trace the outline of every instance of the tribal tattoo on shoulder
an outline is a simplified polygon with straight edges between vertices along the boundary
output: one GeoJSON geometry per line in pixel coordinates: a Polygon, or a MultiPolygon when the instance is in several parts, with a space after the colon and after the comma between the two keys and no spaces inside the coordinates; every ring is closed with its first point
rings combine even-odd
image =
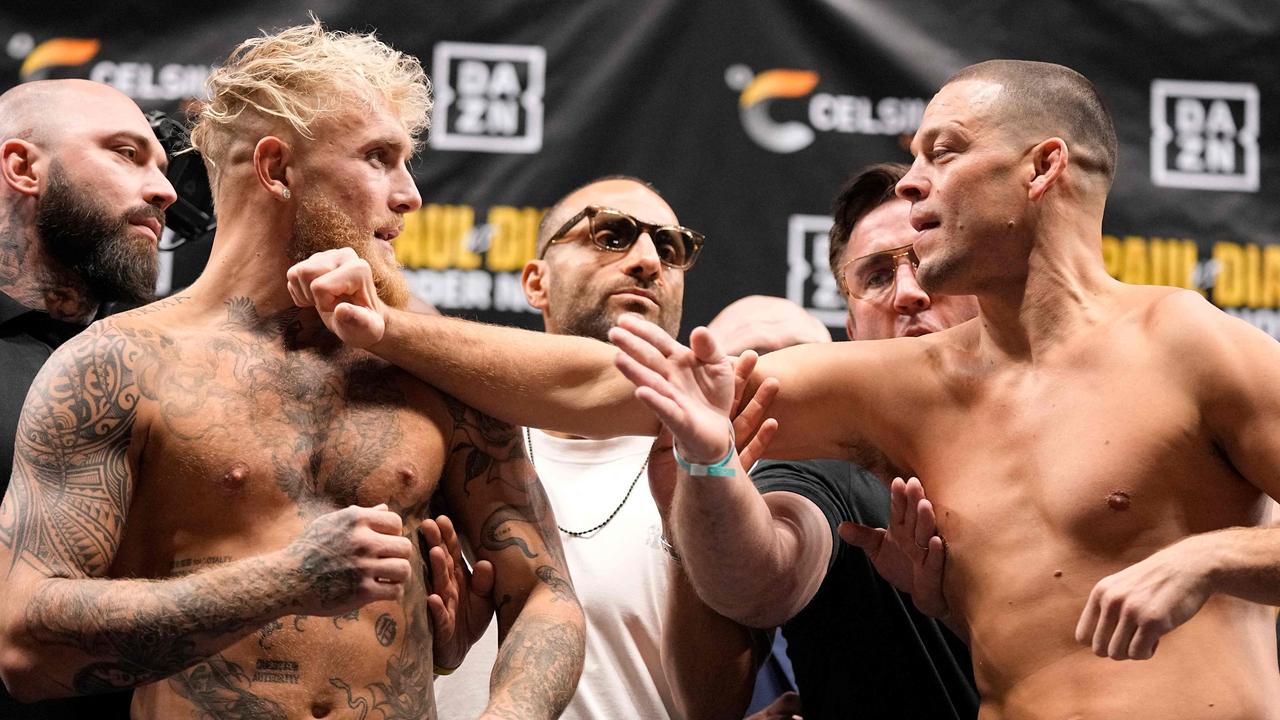
{"type": "Polygon", "coordinates": [[[163,343],[165,338],[156,333],[111,327],[100,322],[66,344],[50,359],[33,384],[21,416],[15,447],[14,476],[0,512],[0,542],[12,551],[10,566],[0,571],[10,573],[17,562],[25,562],[48,576],[103,576],[116,552],[133,490],[127,456],[139,401],[145,391],[137,384],[136,371],[149,346],[163,343]]]}

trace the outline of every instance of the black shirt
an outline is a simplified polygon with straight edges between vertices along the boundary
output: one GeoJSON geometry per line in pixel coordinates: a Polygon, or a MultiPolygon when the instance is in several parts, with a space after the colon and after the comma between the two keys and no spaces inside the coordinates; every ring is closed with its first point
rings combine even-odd
{"type": "Polygon", "coordinates": [[[881,578],[863,551],[840,541],[835,529],[843,519],[885,528],[889,511],[889,491],[878,479],[858,467],[841,461],[820,460],[800,462],[761,462],[751,476],[760,493],[787,491],[811,500],[828,519],[833,537],[833,550],[825,580],[810,603],[783,627],[806,720],[858,718],[896,720],[970,720],[977,717],[979,703],[967,646],[941,624],[917,611],[909,595],[899,592],[881,578]]]}
{"type": "MultiPolygon", "coordinates": [[[[83,326],[54,320],[46,312],[29,309],[0,292],[0,383],[0,494],[6,490],[10,480],[18,421],[28,389],[42,366],[56,348],[82,330],[83,326]]],[[[79,720],[83,718],[110,720],[127,718],[131,692],[49,701],[27,705],[17,704],[0,684],[0,720],[79,720]]]]}

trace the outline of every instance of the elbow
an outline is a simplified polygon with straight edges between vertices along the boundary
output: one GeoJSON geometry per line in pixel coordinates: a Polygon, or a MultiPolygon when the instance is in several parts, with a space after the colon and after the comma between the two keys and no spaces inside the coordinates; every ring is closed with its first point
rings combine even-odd
{"type": "Polygon", "coordinates": [[[62,696],[66,694],[45,681],[45,677],[39,670],[37,659],[27,652],[15,646],[6,639],[0,650],[0,678],[9,694],[20,703],[30,703],[62,696]]]}

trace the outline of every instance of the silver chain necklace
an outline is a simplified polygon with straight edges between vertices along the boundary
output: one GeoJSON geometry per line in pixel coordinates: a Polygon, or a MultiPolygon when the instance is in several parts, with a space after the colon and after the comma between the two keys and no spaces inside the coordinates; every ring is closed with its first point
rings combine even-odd
{"type": "MultiPolygon", "coordinates": [[[[637,483],[646,470],[649,459],[647,455],[645,459],[623,498],[616,508],[599,524],[587,530],[581,531],[575,531],[567,529],[557,524],[558,529],[565,534],[576,537],[582,537],[594,533],[607,525],[618,514],[629,498],[637,483]]],[[[526,445],[531,465],[537,473],[533,450],[530,429],[526,426],[525,433],[526,445]]]]}

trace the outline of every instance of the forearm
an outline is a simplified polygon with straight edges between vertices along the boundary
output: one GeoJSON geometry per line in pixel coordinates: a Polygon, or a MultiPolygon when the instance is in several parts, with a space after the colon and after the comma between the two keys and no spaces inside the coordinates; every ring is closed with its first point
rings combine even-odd
{"type": "Polygon", "coordinates": [[[172,675],[231,645],[266,622],[289,612],[302,581],[300,568],[291,569],[281,553],[244,560],[213,570],[167,581],[46,578],[33,587],[22,610],[8,607],[17,616],[9,623],[11,643],[4,667],[6,684],[26,699],[93,693],[138,686],[172,675]]]}
{"type": "Polygon", "coordinates": [[[587,338],[541,333],[516,328],[493,326],[451,318],[390,311],[383,339],[369,349],[375,354],[484,413],[514,424],[543,428],[587,437],[656,434],[659,425],[651,412],[633,397],[634,388],[612,364],[616,350],[609,344],[587,338]]]}
{"type": "Polygon", "coordinates": [[[831,536],[829,527],[789,512],[778,517],[741,467],[735,454],[731,462],[736,474],[732,477],[689,477],[682,469],[677,482],[673,512],[674,535],[684,559],[684,568],[699,596],[716,612],[750,627],[771,628],[784,623],[807,604],[821,582],[828,559],[818,546],[822,538],[831,536]]]}
{"type": "Polygon", "coordinates": [[[715,612],[698,597],[692,585],[679,567],[672,567],[670,582],[670,593],[662,640],[662,667],[680,713],[689,720],[739,720],[744,716],[752,697],[755,676],[759,665],[754,631],[715,612]]]}
{"type": "Polygon", "coordinates": [[[1280,605],[1280,527],[1253,528],[1238,527],[1192,536],[1181,542],[1188,543],[1202,557],[1208,580],[1213,591],[1231,595],[1264,605],[1280,605]]]}
{"type": "Polygon", "coordinates": [[[581,609],[570,585],[558,577],[549,585],[541,585],[530,595],[502,639],[490,679],[490,700],[482,718],[512,720],[532,720],[558,717],[572,698],[583,669],[585,650],[585,622],[581,609]]]}

